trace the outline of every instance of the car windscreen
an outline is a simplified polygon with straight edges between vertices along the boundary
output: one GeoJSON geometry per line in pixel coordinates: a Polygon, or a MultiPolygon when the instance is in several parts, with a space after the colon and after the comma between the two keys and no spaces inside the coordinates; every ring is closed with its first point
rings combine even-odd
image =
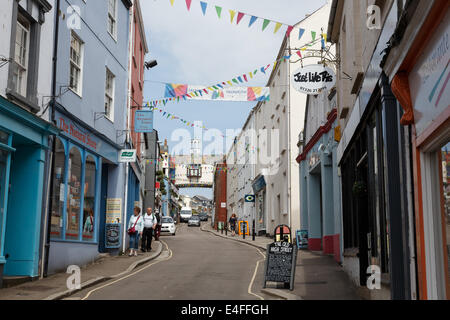
{"type": "Polygon", "coordinates": [[[182,213],[181,214],[187,215],[191,215],[193,213],[191,211],[185,210],[180,212],[182,213]]]}
{"type": "Polygon", "coordinates": [[[173,219],[169,217],[163,217],[162,219],[162,223],[173,223],[173,219]]]}

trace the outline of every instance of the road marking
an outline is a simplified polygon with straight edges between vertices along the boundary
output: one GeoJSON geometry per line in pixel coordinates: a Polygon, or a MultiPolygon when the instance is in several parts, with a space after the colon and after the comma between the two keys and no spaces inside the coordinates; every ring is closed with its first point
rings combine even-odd
{"type": "Polygon", "coordinates": [[[252,292],[252,290],[253,284],[256,278],[256,277],[260,262],[265,261],[266,256],[257,248],[256,247],[257,252],[261,254],[262,255],[264,259],[260,260],[257,261],[254,273],[251,281],[248,288],[248,293],[251,295],[255,296],[261,300],[265,300],[264,298],[252,292]]]}
{"type": "Polygon", "coordinates": [[[111,285],[121,281],[130,277],[158,263],[170,260],[172,258],[173,254],[172,250],[168,247],[167,243],[161,240],[159,241],[161,242],[165,245],[169,252],[169,256],[166,258],[162,260],[156,261],[148,265],[143,268],[136,271],[128,275],[106,284],[100,287],[94,289],[88,292],[88,294],[83,298],[80,300],[86,300],[90,295],[96,291],[100,290],[111,285]]]}
{"type": "Polygon", "coordinates": [[[248,293],[251,295],[255,296],[261,300],[265,300],[264,298],[252,292],[252,288],[256,277],[260,262],[265,261],[266,257],[266,255],[260,251],[260,249],[253,246],[244,242],[238,241],[237,241],[233,239],[225,238],[228,240],[233,240],[239,243],[249,245],[247,246],[251,246],[260,254],[261,254],[264,259],[260,260],[258,260],[256,264],[254,273],[251,281],[248,288],[248,293]]]}

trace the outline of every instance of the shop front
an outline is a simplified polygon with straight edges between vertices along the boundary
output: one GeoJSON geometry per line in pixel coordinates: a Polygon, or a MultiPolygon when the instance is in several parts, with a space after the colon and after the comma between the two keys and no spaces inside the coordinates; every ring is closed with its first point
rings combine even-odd
{"type": "Polygon", "coordinates": [[[69,114],[57,109],[55,113],[55,119],[61,132],[55,143],[53,185],[51,192],[51,214],[50,231],[51,239],[48,271],[52,273],[63,270],[69,265],[84,265],[95,260],[99,253],[105,250],[105,226],[107,222],[121,224],[122,199],[119,192],[112,190],[111,185],[116,185],[120,180],[120,166],[118,166],[118,153],[120,148],[69,114]],[[118,218],[111,222],[107,215],[115,214],[118,218]],[[114,207],[111,200],[119,200],[119,205],[114,207]]]}
{"type": "Polygon", "coordinates": [[[327,121],[324,125],[317,128],[313,128],[313,120],[317,116],[313,115],[315,111],[308,104],[307,111],[307,120],[311,116],[311,121],[305,125],[307,132],[307,137],[311,138],[306,144],[302,152],[297,159],[300,165],[300,194],[302,207],[301,216],[301,232],[307,232],[308,238],[308,249],[314,251],[321,251],[325,254],[333,255],[337,262],[341,262],[341,247],[340,243],[342,235],[341,229],[340,192],[340,181],[338,175],[336,156],[337,143],[335,141],[334,129],[337,124],[337,110],[333,109],[328,113],[327,121]],[[312,113],[308,118],[308,112],[312,113]]]}
{"type": "Polygon", "coordinates": [[[58,135],[58,129],[50,123],[41,119],[10,102],[0,96],[0,288],[3,276],[20,276],[33,278],[39,276],[39,261],[41,257],[41,224],[44,211],[43,205],[44,181],[44,175],[49,135],[58,135]]]}
{"type": "Polygon", "coordinates": [[[414,204],[416,228],[417,262],[417,269],[420,299],[450,299],[450,265],[449,261],[450,251],[450,219],[448,205],[449,194],[448,189],[448,150],[450,146],[450,91],[449,87],[450,75],[450,11],[447,1],[436,1],[427,16],[398,71],[393,77],[392,89],[405,110],[405,114],[401,121],[403,125],[411,125],[412,135],[412,148],[414,188],[414,204]]]}

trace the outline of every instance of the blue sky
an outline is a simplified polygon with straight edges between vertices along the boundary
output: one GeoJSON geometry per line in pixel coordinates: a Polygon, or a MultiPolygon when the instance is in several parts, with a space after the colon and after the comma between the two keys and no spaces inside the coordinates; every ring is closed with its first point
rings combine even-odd
{"type": "MultiPolygon", "coordinates": [[[[229,9],[293,25],[323,5],[327,0],[310,1],[301,0],[204,0],[208,5],[205,17],[202,12],[199,0],[192,0],[190,11],[187,10],[185,0],[174,0],[173,8],[168,0],[141,0],[149,52],[147,60],[154,59],[158,60],[158,66],[145,72],[144,100],[148,101],[163,97],[165,89],[163,82],[198,85],[212,85],[228,80],[273,62],[276,58],[286,30],[285,25],[274,35],[275,23],[270,23],[266,29],[262,31],[262,20],[258,19],[249,29],[248,25],[250,17],[246,16],[236,26],[236,17],[231,25],[229,9]],[[215,5],[223,7],[220,20],[217,15],[215,5]]],[[[255,102],[232,102],[190,101],[177,103],[169,103],[162,109],[189,121],[202,121],[207,128],[219,130],[225,134],[226,129],[238,129],[242,127],[251,109],[255,106],[255,102]]],[[[159,133],[160,141],[168,140],[169,147],[174,147],[176,143],[171,138],[174,131],[180,128],[188,128],[193,136],[193,130],[185,126],[178,120],[169,120],[156,113],[154,127],[159,133]]],[[[258,73],[256,77],[247,84],[250,86],[265,86],[269,76],[258,73]]],[[[212,196],[210,191],[190,189],[186,194],[212,196]]]]}

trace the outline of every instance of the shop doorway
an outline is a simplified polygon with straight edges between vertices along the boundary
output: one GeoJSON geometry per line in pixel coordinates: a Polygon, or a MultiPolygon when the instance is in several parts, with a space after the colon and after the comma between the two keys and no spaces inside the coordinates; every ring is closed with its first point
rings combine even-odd
{"type": "Polygon", "coordinates": [[[450,222],[449,207],[450,199],[449,180],[450,158],[449,154],[450,148],[450,131],[439,144],[429,145],[422,147],[420,158],[422,174],[423,212],[424,217],[425,245],[429,250],[426,254],[427,280],[427,291],[428,299],[448,299],[450,295],[450,263],[449,259],[450,253],[450,222]]]}
{"type": "Polygon", "coordinates": [[[38,273],[41,220],[42,206],[42,200],[45,153],[41,147],[33,143],[28,139],[15,135],[13,139],[12,147],[17,150],[11,154],[10,174],[9,185],[4,187],[9,187],[6,221],[4,250],[6,261],[4,272],[4,276],[14,276],[37,277],[38,273]]]}

